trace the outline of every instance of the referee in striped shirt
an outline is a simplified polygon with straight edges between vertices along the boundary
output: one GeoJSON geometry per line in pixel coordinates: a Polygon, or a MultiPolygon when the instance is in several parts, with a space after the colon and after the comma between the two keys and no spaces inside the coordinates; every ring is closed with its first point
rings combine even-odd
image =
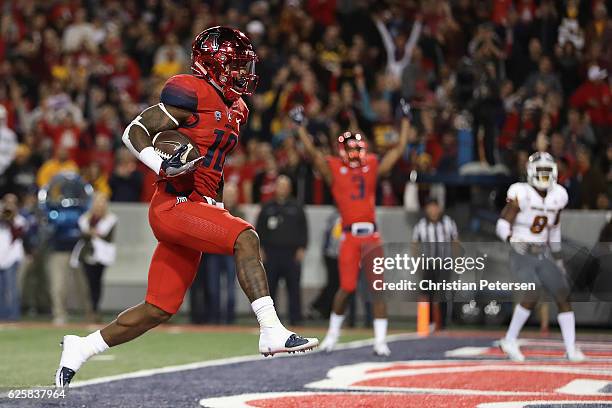
{"type": "MultiPolygon", "coordinates": [[[[458,241],[458,233],[455,221],[449,216],[443,213],[439,203],[433,198],[429,198],[424,205],[425,216],[418,221],[413,230],[413,241],[423,243],[448,243],[458,241]]],[[[430,254],[430,256],[444,256],[444,254],[430,254]]]]}
{"type": "MultiPolygon", "coordinates": [[[[456,223],[451,217],[443,213],[442,209],[438,202],[433,198],[429,198],[425,203],[424,208],[425,216],[418,221],[414,227],[413,232],[413,243],[418,247],[420,247],[420,251],[416,252],[417,255],[423,254],[427,257],[437,257],[444,258],[453,256],[453,243],[457,243],[459,238],[456,223]]],[[[435,329],[439,330],[445,327],[447,309],[447,303],[444,301],[440,302],[436,301],[442,295],[434,296],[434,293],[428,293],[427,296],[432,307],[430,309],[430,319],[435,325],[435,329]]],[[[427,271],[421,273],[422,279],[429,279],[435,282],[441,281],[445,278],[447,271],[443,270],[427,271]]]]}

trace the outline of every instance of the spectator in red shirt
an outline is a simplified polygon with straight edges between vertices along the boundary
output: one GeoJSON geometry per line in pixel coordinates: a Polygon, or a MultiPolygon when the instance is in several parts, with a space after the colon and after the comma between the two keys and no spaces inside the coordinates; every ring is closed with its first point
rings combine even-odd
{"type": "Polygon", "coordinates": [[[114,88],[127,91],[133,100],[138,100],[140,89],[139,83],[140,79],[140,70],[135,61],[124,53],[120,53],[117,57],[114,64],[113,72],[110,76],[109,83],[114,88]]]}
{"type": "Polygon", "coordinates": [[[238,190],[238,203],[242,204],[247,202],[251,202],[252,184],[254,175],[251,169],[245,165],[246,161],[246,155],[240,150],[233,152],[226,162],[223,173],[224,181],[226,188],[229,183],[234,184],[238,190]]]}
{"type": "Polygon", "coordinates": [[[112,140],[115,134],[121,134],[123,130],[120,123],[118,122],[116,112],[114,108],[109,104],[105,104],[99,108],[99,114],[97,118],[94,126],[94,130],[96,135],[104,136],[112,140]]]}
{"type": "Polygon", "coordinates": [[[279,177],[278,166],[274,157],[270,157],[266,160],[265,169],[256,175],[253,184],[253,201],[259,203],[264,203],[274,198],[276,186],[276,179],[279,177]]]}
{"type": "Polygon", "coordinates": [[[265,159],[272,156],[271,144],[264,142],[260,142],[255,139],[250,139],[246,145],[246,160],[241,172],[243,176],[241,176],[245,181],[242,186],[244,193],[244,203],[254,203],[254,189],[253,184],[255,176],[265,167],[265,159]]]}
{"type": "Polygon", "coordinates": [[[608,85],[604,80],[607,76],[606,70],[602,70],[599,66],[593,65],[588,69],[588,80],[581,85],[570,98],[570,103],[573,107],[585,110],[597,131],[602,132],[612,121],[610,116],[611,98],[611,93],[608,85]]]}
{"type": "Polygon", "coordinates": [[[95,140],[95,147],[91,151],[89,155],[89,161],[94,161],[94,160],[100,164],[102,172],[109,178],[113,171],[115,158],[114,153],[112,150],[112,140],[103,134],[97,134],[95,140]]]}
{"type": "Polygon", "coordinates": [[[316,22],[322,25],[327,26],[333,24],[335,20],[336,0],[308,0],[306,4],[306,9],[316,22]]]}
{"type": "Polygon", "coordinates": [[[43,119],[41,125],[44,132],[53,142],[54,146],[62,146],[68,150],[70,159],[76,162],[79,166],[84,164],[88,159],[82,155],[80,149],[81,129],[75,121],[73,115],[69,110],[58,113],[59,119],[57,124],[51,123],[43,119]]]}

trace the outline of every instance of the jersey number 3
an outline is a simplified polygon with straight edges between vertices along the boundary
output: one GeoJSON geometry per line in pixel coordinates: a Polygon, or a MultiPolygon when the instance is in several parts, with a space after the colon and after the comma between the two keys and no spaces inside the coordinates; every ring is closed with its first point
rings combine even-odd
{"type": "Polygon", "coordinates": [[[357,191],[351,194],[351,196],[350,196],[352,200],[360,200],[364,199],[365,195],[365,180],[363,176],[361,175],[352,175],[351,180],[355,186],[357,191]]]}

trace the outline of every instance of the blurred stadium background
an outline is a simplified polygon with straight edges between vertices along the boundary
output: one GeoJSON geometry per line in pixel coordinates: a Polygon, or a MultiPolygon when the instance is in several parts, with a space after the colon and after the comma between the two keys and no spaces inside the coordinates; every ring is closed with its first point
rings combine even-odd
{"type": "MultiPolygon", "coordinates": [[[[5,281],[7,301],[19,293],[19,310],[1,309],[0,342],[5,363],[0,365],[0,386],[48,383],[60,351],[52,346],[68,328],[80,334],[143,298],[150,255],[155,243],[147,221],[147,203],[154,189],[155,175],[133,157],[121,143],[123,129],[143,108],[158,102],[160,88],[170,76],[188,71],[191,39],[205,28],[219,24],[240,28],[250,37],[260,58],[258,92],[247,100],[251,116],[240,136],[241,145],[226,162],[225,181],[235,192],[235,209],[255,224],[261,205],[274,200],[276,178],[283,173],[291,178],[294,198],[306,209],[309,239],[300,274],[301,313],[291,318],[293,324],[307,326],[305,333],[323,336],[329,304],[313,302],[327,282],[325,259],[335,259],[328,238],[334,236],[331,195],[312,168],[292,134],[286,114],[295,104],[305,105],[310,131],[321,149],[333,152],[335,137],[346,127],[363,129],[371,150],[381,154],[397,142],[399,128],[398,99],[407,98],[414,108],[414,131],[404,155],[390,176],[380,182],[377,195],[379,225],[385,242],[409,242],[425,201],[434,197],[457,222],[461,241],[495,241],[494,224],[510,184],[524,179],[526,158],[535,151],[549,151],[559,163],[559,182],[569,191],[570,203],[562,218],[564,240],[589,249],[599,241],[609,241],[612,182],[612,82],[607,74],[612,68],[612,23],[608,15],[612,2],[596,0],[499,0],[495,1],[337,0],[184,0],[6,0],[0,6],[0,189],[3,235],[19,229],[25,250],[23,256],[13,244],[0,247],[0,257],[17,261],[0,268],[4,276],[17,276],[19,292],[11,291],[10,278],[5,281]],[[68,268],[69,254],[81,235],[77,222],[97,195],[109,198],[111,212],[119,217],[113,237],[117,247],[116,260],[104,270],[99,310],[93,310],[89,294],[94,278],[87,279],[81,267],[68,268]],[[62,287],[67,294],[65,307],[51,304],[63,297],[62,287]],[[26,222],[13,226],[15,212],[26,222]]],[[[172,323],[114,352],[113,363],[99,361],[83,369],[80,379],[201,360],[247,354],[255,352],[256,336],[247,300],[234,284],[215,297],[220,271],[207,267],[206,258],[188,300],[172,323]],[[223,310],[228,292],[235,292],[235,315],[223,310]]],[[[510,315],[486,316],[484,304],[476,308],[460,308],[447,325],[498,330],[510,315]]],[[[610,326],[612,307],[602,302],[576,305],[577,325],[606,333],[610,326]]],[[[390,306],[392,332],[414,331],[416,304],[399,301],[390,306]]],[[[349,341],[369,337],[367,299],[357,296],[349,341]]],[[[286,291],[281,287],[278,296],[279,310],[288,320],[286,291]]]]}

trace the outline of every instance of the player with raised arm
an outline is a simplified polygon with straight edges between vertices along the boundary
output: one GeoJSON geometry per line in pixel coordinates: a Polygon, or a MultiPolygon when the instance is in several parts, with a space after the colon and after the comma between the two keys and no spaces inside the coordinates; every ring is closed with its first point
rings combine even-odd
{"type": "Polygon", "coordinates": [[[551,154],[538,152],[530,156],[527,165],[527,182],[521,182],[511,185],[507,193],[507,202],[496,225],[496,234],[505,242],[509,242],[511,246],[510,261],[510,269],[520,281],[536,283],[536,293],[527,293],[515,308],[510,324],[505,336],[499,343],[501,349],[514,361],[524,361],[524,356],[520,350],[517,339],[520,331],[536,305],[542,289],[548,290],[558,306],[558,320],[566,350],[566,356],[570,361],[577,362],[585,360],[585,356],[575,344],[575,318],[569,300],[570,290],[562,259],[560,213],[569,201],[565,188],[557,183],[557,166],[551,154]]]}
{"type": "Polygon", "coordinates": [[[266,274],[261,261],[258,235],[250,224],[232,215],[214,200],[221,187],[224,159],[237,145],[240,126],[247,121],[248,110],[241,96],[253,94],[258,78],[254,71],[257,57],[249,40],[242,32],[228,27],[212,27],[200,33],[192,43],[192,75],[175,75],[165,83],[159,103],[146,109],[131,122],[123,134],[123,141],[138,158],[160,176],[149,210],[150,224],[158,243],[150,265],[145,301],[123,312],[109,325],[85,337],[69,335],[64,337],[60,364],[55,377],[56,386],[67,386],[79,368],[88,358],[109,348],[129,341],[166,321],[179,310],[186,292],[194,279],[202,253],[234,254],[239,284],[249,299],[260,326],[259,351],[265,355],[308,350],[318,345],[318,339],[303,338],[286,329],[278,319],[268,288],[266,274]],[[194,141],[202,156],[185,164],[186,144],[179,148],[170,158],[162,159],[152,145],[152,138],[161,131],[177,129],[194,141]]]}
{"type": "MultiPolygon", "coordinates": [[[[298,127],[297,132],[308,156],[312,159],[314,167],[321,175],[330,187],[342,221],[343,234],[340,245],[338,262],[340,279],[340,287],[335,296],[327,334],[320,347],[326,351],[332,351],[338,341],[348,298],[356,289],[358,280],[361,260],[369,250],[381,250],[382,243],[375,222],[375,200],[377,180],[381,177],[387,175],[404,151],[409,137],[410,127],[410,106],[402,100],[401,105],[403,115],[399,140],[398,144],[387,152],[380,161],[374,154],[367,152],[365,139],[360,133],[346,132],[339,136],[337,141],[339,157],[325,155],[316,148],[305,127],[304,111],[302,107],[293,108],[289,114],[298,127]]],[[[386,303],[378,295],[373,299],[374,329],[375,336],[374,351],[375,355],[388,356],[390,351],[386,343],[387,323],[386,303]]]]}

